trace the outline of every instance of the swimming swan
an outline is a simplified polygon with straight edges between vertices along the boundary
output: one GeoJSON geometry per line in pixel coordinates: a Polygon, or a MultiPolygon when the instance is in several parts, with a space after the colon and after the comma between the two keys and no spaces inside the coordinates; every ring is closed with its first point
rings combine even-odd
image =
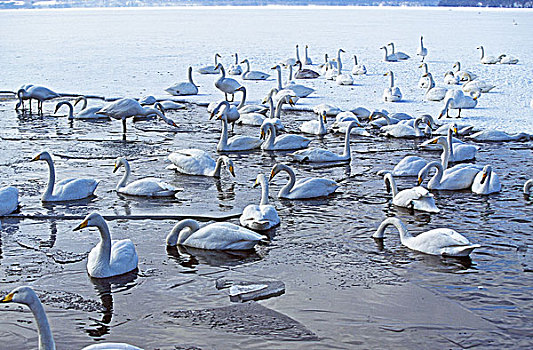
{"type": "Polygon", "coordinates": [[[39,160],[46,161],[49,167],[49,179],[47,188],[40,199],[44,202],[78,200],[92,196],[98,184],[96,180],[88,178],[75,178],[65,179],[55,184],[55,170],[53,160],[48,152],[44,151],[35,156],[31,161],[37,161],[39,160]]]}
{"type": "Polygon", "coordinates": [[[326,128],[325,123],[327,123],[326,116],[326,114],[323,110],[322,112],[318,114],[318,120],[307,121],[303,122],[300,126],[300,131],[304,133],[316,135],[324,135],[328,132],[326,128]]]}
{"type": "Polygon", "coordinates": [[[459,164],[452,168],[444,170],[443,166],[438,162],[431,162],[421,169],[418,175],[418,186],[420,186],[428,174],[431,168],[435,167],[437,170],[434,176],[429,180],[428,187],[429,189],[444,190],[462,190],[471,188],[475,177],[480,170],[480,167],[472,164],[459,164]]]}
{"type": "Polygon", "coordinates": [[[396,183],[391,173],[387,171],[379,171],[377,175],[383,175],[386,188],[389,193],[392,191],[392,203],[397,206],[433,213],[437,213],[440,211],[436,206],[433,195],[426,189],[419,186],[403,190],[399,192],[397,188],[396,183]]]}
{"type": "Polygon", "coordinates": [[[180,149],[168,155],[168,159],[172,162],[173,165],[166,168],[173,169],[183,174],[205,176],[220,178],[222,166],[223,164],[231,175],[235,178],[233,161],[226,156],[220,156],[216,161],[205,151],[198,149],[180,149]]]}
{"type": "Polygon", "coordinates": [[[451,256],[462,257],[468,256],[473,250],[481,246],[477,244],[471,244],[468,239],[452,229],[444,228],[435,229],[421,233],[415,237],[410,234],[404,224],[397,218],[386,218],[380,225],[378,229],[372,237],[382,239],[387,226],[392,225],[398,229],[400,236],[400,240],[403,245],[410,249],[431,255],[451,256]]]}
{"type": "MultiPolygon", "coordinates": [[[[32,288],[28,286],[22,286],[14,289],[2,299],[1,298],[0,303],[9,303],[11,302],[26,305],[29,307],[33,314],[38,331],[39,344],[38,347],[39,350],[56,350],[55,343],[47,316],[43,306],[38,297],[32,288]]],[[[106,342],[85,347],[81,350],[106,350],[142,350],[142,349],[126,343],[110,343],[106,342]]]]}
{"type": "Polygon", "coordinates": [[[351,162],[350,136],[352,128],[357,126],[362,127],[357,121],[351,121],[346,131],[345,137],[345,141],[344,150],[342,154],[338,154],[322,148],[313,148],[302,150],[290,154],[288,155],[292,157],[296,160],[302,162],[351,162]]]}
{"type": "Polygon", "coordinates": [[[130,239],[118,240],[111,240],[111,236],[105,220],[99,213],[91,213],[73,230],[77,231],[87,227],[97,227],[100,232],[101,240],[90,252],[88,256],[87,266],[87,270],[90,276],[94,278],[106,278],[121,275],[136,270],[138,263],[138,256],[134,245],[130,239]]]}
{"type": "Polygon", "coordinates": [[[480,171],[479,171],[474,180],[471,188],[472,192],[479,194],[486,195],[499,192],[501,191],[501,184],[498,176],[492,169],[491,165],[487,165],[480,171]]]}
{"type": "Polygon", "coordinates": [[[193,82],[192,75],[192,67],[188,67],[188,81],[186,82],[181,82],[174,85],[164,90],[167,92],[172,95],[177,96],[193,95],[197,95],[198,93],[198,86],[193,82]]]}
{"type": "Polygon", "coordinates": [[[483,130],[468,136],[465,138],[478,142],[495,142],[518,141],[527,141],[531,139],[532,135],[523,132],[514,134],[510,134],[503,131],[495,130],[483,130]]]}
{"type": "Polygon", "coordinates": [[[402,96],[401,92],[399,88],[394,86],[394,75],[392,71],[390,71],[386,73],[385,72],[384,76],[390,76],[390,87],[385,89],[383,94],[383,98],[385,102],[396,102],[401,100],[402,96]]]}
{"type": "Polygon", "coordinates": [[[228,152],[245,151],[259,148],[262,143],[260,139],[255,137],[241,136],[236,135],[228,139],[227,112],[226,114],[227,109],[225,106],[224,108],[217,118],[222,121],[222,126],[221,137],[217,146],[217,151],[221,152],[222,151],[228,152]]]}
{"type": "Polygon", "coordinates": [[[312,177],[300,179],[296,182],[296,177],[294,172],[291,167],[287,166],[288,165],[278,163],[272,168],[269,180],[270,182],[280,171],[285,171],[290,177],[289,182],[284,186],[281,189],[278,193],[278,198],[291,199],[306,199],[327,196],[336,191],[339,186],[335,181],[329,179],[312,177]]]}
{"type": "Polygon", "coordinates": [[[124,166],[125,172],[122,178],[118,183],[116,187],[116,192],[123,194],[135,196],[158,197],[173,197],[180,189],[173,186],[156,178],[145,178],[137,180],[128,184],[126,184],[131,173],[130,165],[126,159],[120,157],[116,159],[113,174],[121,167],[124,166]]]}
{"type": "Polygon", "coordinates": [[[290,134],[284,134],[278,137],[276,135],[276,130],[273,124],[266,122],[261,127],[261,134],[260,138],[265,140],[261,146],[263,150],[273,151],[292,150],[296,150],[308,147],[311,140],[302,136],[298,135],[290,134]]]}
{"type": "Polygon", "coordinates": [[[178,222],[167,236],[166,239],[167,246],[171,246],[182,245],[200,249],[213,250],[246,250],[253,249],[256,244],[264,238],[262,235],[243,227],[231,223],[223,222],[217,222],[200,227],[196,220],[186,219],[178,222]]]}
{"type": "Polygon", "coordinates": [[[257,178],[253,187],[261,186],[261,200],[259,205],[251,204],[246,207],[240,217],[240,224],[245,227],[255,230],[261,231],[266,230],[278,225],[280,223],[280,219],[274,206],[268,204],[269,186],[268,182],[264,174],[258,174],[257,178]]]}

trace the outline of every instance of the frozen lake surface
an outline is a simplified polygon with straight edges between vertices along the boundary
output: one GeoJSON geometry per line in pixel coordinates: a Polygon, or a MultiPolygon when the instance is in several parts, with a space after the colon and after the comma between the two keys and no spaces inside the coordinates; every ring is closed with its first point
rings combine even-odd
{"type": "MultiPolygon", "coordinates": [[[[139,274],[109,281],[93,281],[86,275],[84,255],[99,241],[95,230],[71,231],[82,220],[3,220],[0,232],[0,294],[24,283],[34,286],[45,305],[59,349],[78,348],[99,341],[125,341],[148,349],[229,348],[531,348],[533,327],[532,264],[533,205],[521,195],[521,185],[531,177],[533,143],[481,144],[476,164],[492,164],[504,185],[501,193],[487,197],[466,191],[434,193],[440,214],[412,214],[392,206],[377,170],[389,169],[408,153],[438,159],[438,153],[416,151],[416,141],[360,138],[352,142],[353,160],[349,166],[320,168],[294,164],[298,176],[320,176],[335,179],[342,185],[337,194],[327,198],[304,201],[277,200],[276,193],[286,180],[282,175],[273,180],[270,198],[281,216],[281,225],[269,233],[270,241],[245,254],[166,249],[164,239],[176,220],[116,220],[108,222],[114,239],[131,238],[140,254],[139,274]],[[383,247],[371,238],[380,221],[396,214],[415,234],[439,227],[451,227],[482,246],[466,261],[427,256],[401,247],[398,235],[387,232],[383,247]],[[229,302],[228,290],[214,287],[219,278],[256,281],[275,280],[285,282],[285,294],[250,305],[229,302]]],[[[122,97],[163,96],[165,87],[185,79],[187,67],[211,64],[213,53],[219,52],[228,66],[233,52],[252,61],[253,68],[267,72],[275,61],[294,55],[294,44],[309,45],[313,61],[320,62],[325,51],[333,55],[339,47],[347,51],[346,70],[352,70],[351,54],[356,54],[369,70],[368,76],[356,78],[356,87],[341,87],[323,79],[303,82],[318,89],[313,98],[301,100],[303,107],[328,102],[346,108],[363,107],[415,114],[437,114],[443,104],[422,101],[423,93],[417,86],[420,72],[416,58],[402,63],[382,63],[379,47],[393,40],[399,50],[415,55],[420,33],[424,35],[430,69],[439,81],[457,59],[467,69],[498,86],[492,93],[483,94],[476,109],[463,111],[463,122],[510,131],[533,132],[532,75],[533,11],[485,11],[436,9],[318,8],[194,9],[125,9],[0,11],[0,27],[4,34],[0,40],[1,90],[15,90],[24,83],[42,84],[57,91],[122,97]],[[508,53],[521,59],[517,66],[482,66],[476,47],[482,43],[491,54],[508,53]],[[382,74],[392,67],[406,102],[382,103],[381,95],[389,80],[382,74]]],[[[175,149],[198,147],[214,155],[220,133],[219,124],[208,120],[205,108],[189,103],[187,110],[167,113],[179,124],[178,130],[156,121],[128,122],[128,142],[121,142],[120,122],[70,124],[65,117],[51,116],[55,103],[46,103],[44,116],[15,113],[14,98],[0,100],[0,184],[19,187],[23,214],[81,215],[94,211],[109,215],[231,214],[260,199],[260,190],[251,188],[258,172],[268,173],[275,163],[291,161],[285,153],[251,152],[230,155],[236,166],[236,179],[224,174],[220,180],[180,175],[166,169],[166,156],[175,149]],[[40,195],[47,182],[47,165],[28,162],[42,148],[53,152],[58,178],[89,176],[101,180],[94,199],[70,204],[42,205],[40,195]],[[121,175],[111,173],[117,156],[130,159],[134,177],[156,176],[185,189],[175,200],[152,200],[118,196],[113,190],[121,175]]],[[[0,338],[13,349],[34,347],[37,342],[35,325],[28,309],[11,304],[0,309],[0,338]]],[[[214,76],[194,76],[202,93],[189,99],[195,102],[209,102],[223,97],[213,86],[214,76]]],[[[283,119],[290,132],[297,132],[299,123],[316,117],[310,112],[288,112],[283,119]]],[[[251,101],[258,101],[276,81],[246,82],[251,101]]],[[[341,151],[345,137],[329,134],[311,144],[341,151]]],[[[235,127],[238,134],[259,135],[256,127],[235,127]]],[[[398,181],[400,189],[414,186],[417,179],[405,178],[398,181]]]]}

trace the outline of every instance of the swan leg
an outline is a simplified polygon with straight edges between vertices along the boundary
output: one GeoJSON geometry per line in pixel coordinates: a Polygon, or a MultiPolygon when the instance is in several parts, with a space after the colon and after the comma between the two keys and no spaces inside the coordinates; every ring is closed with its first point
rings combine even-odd
{"type": "Polygon", "coordinates": [[[461,108],[459,108],[459,112],[457,118],[458,118],[462,117],[460,116],[461,112],[461,108]]]}
{"type": "Polygon", "coordinates": [[[122,119],[123,135],[123,140],[126,140],[126,119],[124,118],[122,119]]]}
{"type": "Polygon", "coordinates": [[[30,116],[32,114],[32,110],[31,97],[29,100],[29,110],[30,116]]]}

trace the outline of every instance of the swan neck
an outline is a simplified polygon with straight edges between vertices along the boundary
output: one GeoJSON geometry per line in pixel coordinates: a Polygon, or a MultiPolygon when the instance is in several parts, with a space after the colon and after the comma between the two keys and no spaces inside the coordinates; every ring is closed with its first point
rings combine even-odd
{"type": "Polygon", "coordinates": [[[238,59],[238,55],[239,54],[235,53],[235,65],[238,65],[239,63],[238,59]]]}
{"type": "Polygon", "coordinates": [[[389,73],[390,77],[390,87],[393,88],[394,86],[394,75],[392,71],[389,73]]]}
{"type": "Polygon", "coordinates": [[[289,79],[287,80],[292,81],[292,77],[293,73],[292,65],[289,65],[289,79]]]}
{"type": "Polygon", "coordinates": [[[219,157],[216,162],[215,168],[213,172],[213,177],[215,177],[219,178],[221,174],[221,171],[222,165],[224,161],[222,157],[219,157]]]}
{"type": "Polygon", "coordinates": [[[277,69],[278,77],[278,89],[279,91],[283,89],[282,85],[282,81],[281,68],[279,68],[277,69]]]}
{"type": "Polygon", "coordinates": [[[296,59],[297,61],[300,60],[299,52],[299,48],[300,47],[296,46],[296,59]]]}
{"type": "Polygon", "coordinates": [[[194,82],[193,83],[192,72],[192,67],[189,67],[188,72],[188,79],[189,83],[190,83],[195,86],[196,86],[194,82]]]}
{"type": "Polygon", "coordinates": [[[226,149],[227,145],[228,135],[228,130],[227,119],[224,112],[224,114],[221,121],[222,122],[222,126],[221,137],[217,146],[218,150],[222,150],[226,149]]]}
{"type": "Polygon", "coordinates": [[[269,123],[264,124],[264,125],[266,136],[265,143],[263,147],[263,148],[268,150],[273,148],[276,136],[276,134],[275,127],[270,123],[269,123]]]}
{"type": "Polygon", "coordinates": [[[428,168],[428,172],[431,167],[435,167],[436,171],[435,175],[431,178],[430,182],[432,186],[431,187],[442,184],[441,183],[444,171],[444,169],[443,165],[437,162],[431,162],[428,168]]]}
{"type": "Polygon", "coordinates": [[[241,109],[244,106],[246,99],[247,94],[245,86],[241,88],[242,93],[242,97],[241,101],[237,107],[237,110],[241,109]]]}
{"type": "Polygon", "coordinates": [[[275,112],[273,100],[271,96],[269,96],[269,100],[270,114],[270,118],[274,118],[275,116],[275,112]]]}
{"type": "Polygon", "coordinates": [[[171,246],[175,246],[178,244],[183,244],[193,233],[199,229],[199,224],[195,220],[189,219],[185,219],[176,224],[169,234],[166,239],[167,245],[171,246]],[[188,231],[183,229],[188,228],[188,231]]]}
{"type": "Polygon", "coordinates": [[[412,236],[409,232],[406,227],[399,219],[395,218],[388,218],[381,223],[374,237],[381,238],[382,238],[384,234],[384,230],[385,230],[387,226],[392,225],[399,231],[400,237],[400,241],[405,245],[404,241],[407,239],[412,238],[412,236]]]}
{"type": "Polygon", "coordinates": [[[280,118],[281,114],[282,106],[283,102],[284,102],[282,98],[280,98],[277,102],[276,104],[274,117],[276,118],[280,118]]]}
{"type": "Polygon", "coordinates": [[[354,63],[356,67],[358,64],[357,57],[358,56],[354,55],[354,63]]]}
{"type": "Polygon", "coordinates": [[[338,54],[338,58],[337,56],[338,63],[337,61],[338,74],[341,74],[342,72],[342,65],[341,56],[341,52],[339,49],[338,54]]]}
{"type": "Polygon", "coordinates": [[[249,72],[250,72],[250,64],[248,60],[245,60],[246,67],[246,71],[243,73],[245,74],[249,72]]]}
{"type": "Polygon", "coordinates": [[[119,164],[121,164],[124,166],[125,170],[125,171],[121,179],[118,183],[116,187],[117,192],[120,188],[125,187],[131,173],[131,169],[129,164],[128,162],[121,159],[119,164]]]}
{"type": "Polygon", "coordinates": [[[87,98],[85,96],[81,96],[80,98],[82,102],[81,110],[83,110],[87,108],[87,98]]]}
{"type": "Polygon", "coordinates": [[[350,139],[351,131],[353,127],[353,124],[352,124],[347,128],[345,136],[345,142],[343,154],[343,157],[345,157],[349,159],[351,158],[351,154],[350,139]]]}
{"type": "Polygon", "coordinates": [[[291,168],[287,166],[283,166],[280,170],[287,172],[288,176],[289,174],[289,179],[288,183],[284,186],[282,188],[279,193],[283,195],[281,196],[288,196],[294,186],[296,177],[294,172],[291,168]]]}
{"type": "Polygon", "coordinates": [[[44,194],[43,195],[43,199],[46,198],[51,197],[53,193],[55,182],[55,168],[54,163],[52,159],[46,159],[46,161],[49,167],[49,178],[47,188],[44,194]]]}
{"type": "Polygon", "coordinates": [[[269,193],[269,185],[267,180],[266,182],[266,177],[265,179],[264,177],[260,179],[261,190],[261,200],[260,205],[268,205],[269,203],[268,199],[269,193]]]}
{"type": "Polygon", "coordinates": [[[385,182],[387,182],[388,181],[391,188],[393,199],[397,194],[398,192],[396,183],[394,178],[391,173],[387,173],[386,175],[385,173],[385,182]]]}
{"type": "Polygon", "coordinates": [[[43,306],[37,296],[35,296],[31,303],[28,305],[34,316],[37,325],[39,338],[39,350],[56,350],[55,344],[49,322],[47,317],[43,306]]]}
{"type": "Polygon", "coordinates": [[[98,265],[105,268],[108,268],[110,264],[111,250],[111,238],[109,230],[106,221],[102,219],[95,224],[99,230],[101,238],[100,242],[97,247],[98,249],[98,265]]]}
{"type": "Polygon", "coordinates": [[[305,50],[305,58],[307,64],[308,58],[308,48],[306,45],[305,50]]]}

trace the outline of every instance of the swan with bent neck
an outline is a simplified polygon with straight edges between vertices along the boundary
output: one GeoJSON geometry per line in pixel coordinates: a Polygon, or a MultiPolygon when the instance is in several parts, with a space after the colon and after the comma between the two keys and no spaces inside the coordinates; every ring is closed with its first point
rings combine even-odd
{"type": "Polygon", "coordinates": [[[497,193],[501,191],[501,184],[498,176],[492,169],[492,165],[487,165],[479,172],[474,179],[472,186],[472,192],[479,194],[486,195],[494,193],[497,193]]]}
{"type": "Polygon", "coordinates": [[[260,230],[258,231],[267,230],[277,225],[280,223],[280,219],[274,206],[269,204],[268,198],[269,194],[269,184],[264,174],[258,174],[258,175],[253,187],[261,186],[261,200],[259,205],[251,204],[246,207],[240,217],[240,222],[242,226],[247,227],[253,230],[260,230]]]}
{"type": "Polygon", "coordinates": [[[464,257],[469,255],[473,250],[481,246],[477,244],[472,244],[463,236],[454,230],[446,228],[433,229],[422,233],[416,236],[412,236],[400,219],[392,217],[384,220],[372,237],[379,239],[383,238],[386,227],[392,225],[399,231],[401,243],[408,248],[420,252],[431,255],[464,257]]]}
{"type": "Polygon", "coordinates": [[[47,188],[40,199],[44,202],[61,201],[69,201],[83,199],[92,196],[98,184],[96,180],[89,178],[72,178],[59,181],[56,185],[55,180],[55,170],[54,163],[51,156],[48,152],[44,151],[34,157],[31,161],[37,161],[39,160],[46,161],[49,167],[49,178],[47,188]]]}
{"type": "Polygon", "coordinates": [[[387,171],[380,171],[377,175],[383,175],[387,191],[388,192],[392,192],[392,203],[397,206],[433,213],[437,213],[440,211],[436,206],[433,195],[425,188],[418,186],[400,191],[398,191],[396,183],[391,173],[387,171]]]}
{"type": "Polygon", "coordinates": [[[286,172],[289,176],[289,182],[284,186],[281,189],[278,193],[278,198],[293,199],[306,199],[327,196],[335,192],[339,185],[334,181],[329,179],[312,177],[313,178],[304,178],[297,181],[295,174],[291,167],[287,166],[288,165],[278,163],[272,168],[269,180],[270,182],[279,173],[282,171],[286,172]]]}
{"type": "Polygon", "coordinates": [[[431,168],[435,167],[437,170],[434,176],[429,180],[428,187],[429,189],[444,190],[458,190],[469,189],[472,185],[477,174],[480,170],[480,167],[472,164],[461,164],[449,169],[444,169],[441,163],[437,162],[430,162],[421,169],[418,175],[418,186],[420,186],[429,173],[431,168]]]}

